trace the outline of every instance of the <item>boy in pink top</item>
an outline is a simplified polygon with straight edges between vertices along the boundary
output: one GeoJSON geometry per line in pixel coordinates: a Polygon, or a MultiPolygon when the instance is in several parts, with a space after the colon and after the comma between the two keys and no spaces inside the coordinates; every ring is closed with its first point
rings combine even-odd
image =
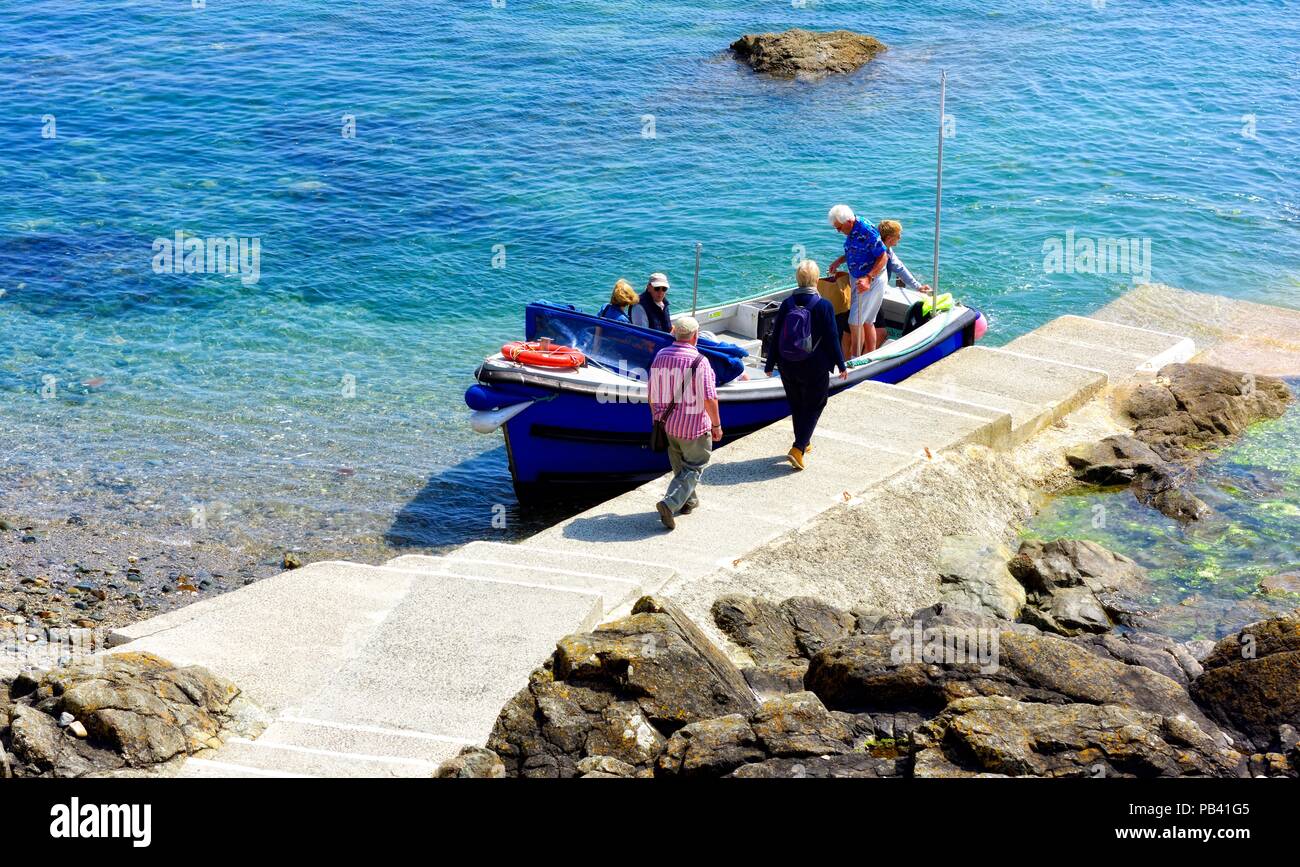
{"type": "Polygon", "coordinates": [[[696,348],[699,326],[693,317],[683,317],[673,322],[673,332],[676,342],[656,355],[650,370],[649,399],[653,418],[664,420],[668,441],[668,453],[673,475],[664,499],[657,503],[657,510],[663,524],[669,529],[674,529],[676,514],[688,514],[699,504],[696,489],[703,469],[710,459],[712,444],[722,438],[714,371],[696,348]],[[665,416],[675,399],[671,413],[665,416]]]}

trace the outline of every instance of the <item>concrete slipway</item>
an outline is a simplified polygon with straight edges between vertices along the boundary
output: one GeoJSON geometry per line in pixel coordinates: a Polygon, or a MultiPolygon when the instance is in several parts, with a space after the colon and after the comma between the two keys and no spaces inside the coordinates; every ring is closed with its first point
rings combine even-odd
{"type": "MultiPolygon", "coordinates": [[[[718,452],[705,475],[704,506],[668,534],[653,511],[666,486],[666,476],[568,519],[518,544],[473,542],[443,556],[401,556],[380,567],[342,562],[319,562],[121,629],[110,643],[157,654],[180,664],[201,664],[233,680],[274,719],[257,741],[232,741],[210,757],[189,759],[180,773],[192,776],[426,776],[466,744],[483,744],[500,709],[566,633],[588,629],[638,596],[740,562],[751,551],[937,453],[971,444],[1008,450],[1083,404],[1106,386],[1193,357],[1193,340],[1142,320],[1140,312],[1169,299],[1112,305],[1098,318],[1064,316],[999,348],[968,347],[899,385],[865,383],[835,398],[817,430],[815,465],[796,474],[782,460],[789,445],[788,421],[778,422],[718,452]]],[[[1239,311],[1223,320],[1235,341],[1242,321],[1268,321],[1235,302],[1218,300],[1219,308],[1239,311]]],[[[1296,342],[1298,313],[1263,340],[1296,342]]],[[[1192,317],[1198,334],[1212,349],[1224,342],[1201,317],[1192,317]]],[[[1207,297],[1182,293],[1194,308],[1207,297]]]]}

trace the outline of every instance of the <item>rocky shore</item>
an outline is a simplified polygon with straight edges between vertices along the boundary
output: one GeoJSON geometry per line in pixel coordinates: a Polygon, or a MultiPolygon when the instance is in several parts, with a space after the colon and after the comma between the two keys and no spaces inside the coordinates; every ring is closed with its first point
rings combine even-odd
{"type": "Polygon", "coordinates": [[[266,715],[243,697],[237,686],[199,666],[178,667],[151,654],[125,653],[84,660],[72,665],[0,680],[0,777],[106,777],[164,773],[176,769],[186,757],[217,749],[232,737],[256,738],[269,722],[266,715]]]}
{"type": "Polygon", "coordinates": [[[74,516],[63,521],[39,521],[0,517],[0,617],[9,625],[34,628],[56,627],[113,628],[222,592],[283,570],[283,557],[253,559],[249,553],[221,544],[207,544],[202,539],[166,545],[150,534],[90,527],[74,516]]]}
{"type": "Polygon", "coordinates": [[[1149,634],[1067,637],[944,602],[899,618],[868,609],[846,612],[804,597],[774,603],[742,596],[717,600],[715,620],[755,661],[737,668],[674,604],[663,598],[643,597],[628,616],[559,642],[555,653],[502,712],[486,748],[469,748],[438,771],[444,777],[807,777],[1120,776],[1298,776],[1300,714],[1300,613],[1251,625],[1217,643],[1181,644],[1149,634]]]}
{"type": "Polygon", "coordinates": [[[1110,436],[1095,444],[1072,450],[1066,457],[1079,481],[1104,486],[1130,485],[1138,500],[1181,522],[1193,522],[1208,516],[1210,508],[1185,488],[1208,452],[1235,437],[1256,421],[1280,417],[1293,398],[1282,379],[1252,375],[1204,364],[1173,364],[1161,369],[1154,382],[1138,384],[1121,397],[1120,409],[1135,426],[1131,435],[1110,436]]]}

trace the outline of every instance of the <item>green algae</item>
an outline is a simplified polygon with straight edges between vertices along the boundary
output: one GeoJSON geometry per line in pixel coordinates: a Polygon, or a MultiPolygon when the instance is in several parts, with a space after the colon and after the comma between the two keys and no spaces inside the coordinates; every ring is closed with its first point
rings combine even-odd
{"type": "Polygon", "coordinates": [[[1092,540],[1137,561],[1149,570],[1150,586],[1142,601],[1152,613],[1152,628],[1180,639],[1217,638],[1253,620],[1300,606],[1300,594],[1263,592],[1258,583],[1273,574],[1300,569],[1300,406],[1297,402],[1282,418],[1255,425],[1238,441],[1206,459],[1189,489],[1212,507],[1214,515],[1186,527],[1140,504],[1128,489],[1074,489],[1052,498],[1023,531],[1024,538],[1041,539],[1068,537],[1092,540]]]}

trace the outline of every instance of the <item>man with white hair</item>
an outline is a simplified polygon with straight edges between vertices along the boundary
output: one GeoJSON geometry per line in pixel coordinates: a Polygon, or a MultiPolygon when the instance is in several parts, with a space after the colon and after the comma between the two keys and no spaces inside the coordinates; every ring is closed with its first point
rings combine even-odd
{"type": "Polygon", "coordinates": [[[852,209],[846,204],[836,204],[828,213],[829,222],[838,231],[845,235],[844,255],[832,262],[827,277],[835,279],[840,265],[846,263],[853,282],[853,291],[849,320],[853,358],[877,349],[877,335],[874,324],[882,306],[885,288],[885,271],[888,261],[888,251],[874,226],[857,218],[852,209]]]}
{"type": "Polygon", "coordinates": [[[696,491],[703,468],[709,462],[713,443],[723,437],[716,390],[716,378],[712,367],[696,348],[700,325],[694,317],[683,316],[671,324],[675,342],[657,353],[650,370],[649,399],[653,419],[664,421],[668,442],[668,454],[673,473],[666,495],[656,506],[661,522],[670,530],[674,528],[677,514],[689,514],[699,503],[696,491]]]}

